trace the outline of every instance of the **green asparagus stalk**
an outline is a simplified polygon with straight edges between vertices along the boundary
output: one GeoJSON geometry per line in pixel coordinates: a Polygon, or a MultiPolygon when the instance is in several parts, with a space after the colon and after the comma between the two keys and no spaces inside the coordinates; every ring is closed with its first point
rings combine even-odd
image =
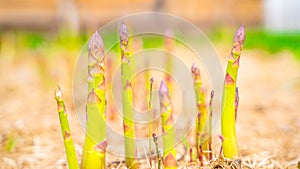
{"type": "Polygon", "coordinates": [[[157,137],[155,133],[152,134],[152,135],[154,143],[155,143],[157,157],[158,163],[158,169],[161,169],[161,159],[162,161],[161,157],[160,152],[158,148],[158,141],[157,137]]]}
{"type": "MultiPolygon", "coordinates": [[[[206,124],[208,116],[208,114],[206,104],[205,93],[202,84],[202,82],[199,68],[197,67],[193,64],[191,68],[191,70],[194,82],[194,90],[196,97],[197,108],[198,114],[196,120],[196,144],[197,150],[199,147],[201,143],[204,151],[207,151],[208,149],[208,140],[206,139],[207,133],[207,129],[206,124]],[[201,115],[201,119],[200,117],[201,115]]],[[[199,152],[198,155],[199,157],[199,152]]]]}
{"type": "Polygon", "coordinates": [[[175,142],[174,144],[175,138],[174,128],[173,121],[173,112],[170,98],[168,89],[164,81],[162,81],[160,85],[159,91],[160,103],[161,115],[162,123],[163,143],[164,153],[163,151],[163,156],[164,162],[163,160],[164,168],[167,169],[175,169],[177,168],[176,155],[175,142]]]}
{"type": "Polygon", "coordinates": [[[208,131],[209,135],[208,142],[209,156],[208,154],[209,160],[212,160],[213,153],[212,152],[212,136],[211,138],[212,134],[212,117],[213,111],[212,102],[213,104],[214,91],[211,91],[211,93],[209,105],[210,112],[209,115],[208,131]]]}
{"type": "Polygon", "coordinates": [[[149,123],[148,128],[149,126],[148,130],[149,144],[150,160],[150,164],[152,167],[152,157],[151,159],[152,152],[152,148],[151,139],[153,131],[152,116],[152,93],[154,80],[153,77],[150,80],[149,89],[149,93],[148,108],[148,115],[149,123]]]}
{"type": "Polygon", "coordinates": [[[78,162],[74,145],[72,138],[70,129],[68,121],[68,117],[62,95],[62,92],[59,86],[57,86],[57,88],[55,92],[55,97],[57,104],[58,111],[60,122],[61,129],[64,141],[64,144],[68,162],[69,169],[79,169],[79,165],[78,162]]]}
{"type": "Polygon", "coordinates": [[[104,45],[100,34],[96,31],[89,42],[88,49],[89,49],[88,54],[88,94],[86,110],[87,110],[86,127],[86,132],[83,152],[81,166],[82,169],[88,169],[92,168],[103,169],[105,168],[105,153],[107,145],[106,136],[106,118],[105,113],[106,109],[105,88],[104,62],[104,45]]]}
{"type": "Polygon", "coordinates": [[[128,47],[129,33],[127,28],[125,24],[123,23],[122,23],[119,30],[120,39],[121,59],[121,63],[122,85],[122,89],[123,111],[123,124],[124,136],[125,148],[126,164],[127,168],[136,169],[138,168],[138,164],[135,158],[135,127],[133,122],[132,95],[132,89],[130,81],[131,75],[131,71],[130,56],[128,51],[128,47]]]}
{"type": "Polygon", "coordinates": [[[239,65],[240,56],[244,43],[245,37],[245,33],[244,28],[242,25],[237,31],[234,37],[233,45],[230,56],[229,56],[225,79],[223,92],[222,109],[221,125],[222,131],[222,136],[224,137],[223,148],[223,153],[225,158],[231,159],[237,157],[239,153],[237,139],[236,135],[235,120],[235,108],[236,88],[236,84],[239,65]]]}

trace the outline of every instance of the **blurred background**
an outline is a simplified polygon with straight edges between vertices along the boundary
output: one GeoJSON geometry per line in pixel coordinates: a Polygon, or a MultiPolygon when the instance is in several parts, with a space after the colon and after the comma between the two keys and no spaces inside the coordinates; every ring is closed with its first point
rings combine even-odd
{"type": "MultiPolygon", "coordinates": [[[[140,12],[164,12],[181,17],[194,24],[202,30],[213,43],[225,70],[227,56],[230,51],[235,30],[241,25],[246,25],[246,38],[239,76],[240,103],[238,119],[238,132],[242,157],[246,157],[254,161],[265,159],[278,161],[278,166],[293,165],[299,160],[300,130],[299,106],[300,98],[300,47],[300,1],[296,0],[221,0],[212,1],[204,0],[80,0],[0,0],[0,125],[0,168],[62,168],[66,166],[63,146],[56,109],[56,104],[53,97],[53,91],[57,83],[61,86],[65,95],[65,99],[71,113],[71,124],[77,149],[81,151],[80,147],[83,141],[83,133],[76,118],[72,101],[72,79],[77,57],[82,47],[95,30],[109,22],[120,17],[140,12]]],[[[216,138],[216,146],[220,145],[216,138]]]]}

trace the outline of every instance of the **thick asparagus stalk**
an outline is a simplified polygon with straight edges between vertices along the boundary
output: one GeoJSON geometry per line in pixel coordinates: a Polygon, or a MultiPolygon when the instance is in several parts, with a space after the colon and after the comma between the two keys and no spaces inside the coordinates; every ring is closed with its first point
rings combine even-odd
{"type": "Polygon", "coordinates": [[[213,111],[212,102],[213,104],[214,91],[211,91],[211,93],[209,105],[210,112],[209,114],[208,129],[209,137],[208,141],[208,145],[209,155],[208,154],[209,160],[212,160],[213,153],[212,152],[212,137],[211,139],[212,133],[212,117],[213,111]]]}
{"type": "Polygon", "coordinates": [[[127,168],[131,168],[134,169],[138,168],[138,164],[135,158],[135,149],[136,151],[135,144],[135,127],[133,121],[132,97],[132,89],[130,81],[131,75],[131,71],[130,58],[128,50],[128,45],[129,33],[127,28],[125,24],[123,23],[122,23],[119,30],[120,39],[121,59],[121,63],[122,85],[122,89],[123,111],[123,124],[124,136],[125,148],[126,164],[127,168]]]}
{"type": "Polygon", "coordinates": [[[168,89],[164,81],[162,81],[160,85],[159,92],[160,102],[161,116],[162,122],[163,142],[163,146],[164,150],[163,155],[164,162],[163,160],[164,168],[167,169],[172,169],[177,168],[176,155],[175,142],[174,144],[175,138],[174,128],[173,121],[173,114],[171,102],[168,89]]]}
{"type": "MultiPolygon", "coordinates": [[[[196,120],[196,144],[197,150],[202,143],[202,149],[205,151],[209,150],[208,149],[208,140],[206,139],[207,133],[207,129],[206,124],[208,116],[208,114],[206,104],[205,93],[202,84],[202,82],[199,68],[197,67],[193,64],[191,68],[191,70],[194,82],[194,90],[196,97],[197,108],[198,114],[196,120]],[[200,112],[200,116],[199,114],[200,112]]],[[[199,152],[198,155],[199,157],[199,152]]]]}
{"type": "Polygon", "coordinates": [[[107,144],[106,139],[106,118],[105,113],[106,109],[105,88],[104,62],[104,45],[100,34],[96,31],[89,42],[88,49],[88,94],[86,110],[87,110],[86,127],[86,132],[83,152],[81,166],[82,169],[88,169],[92,168],[103,169],[105,168],[105,153],[107,144]]]}
{"type": "Polygon", "coordinates": [[[55,97],[57,104],[58,111],[60,122],[61,129],[64,141],[65,148],[68,162],[69,169],[79,169],[79,165],[78,162],[74,145],[72,138],[70,129],[68,121],[68,117],[62,95],[62,92],[59,86],[57,86],[57,88],[55,92],[55,97]]]}
{"type": "Polygon", "coordinates": [[[237,31],[234,38],[233,45],[230,56],[229,56],[225,79],[223,92],[222,111],[221,125],[222,131],[222,136],[224,137],[224,141],[222,146],[223,148],[224,157],[231,159],[237,157],[239,152],[238,148],[238,144],[236,135],[235,120],[235,108],[236,88],[236,84],[239,65],[240,56],[244,43],[245,37],[245,33],[244,28],[242,25],[237,31]]]}

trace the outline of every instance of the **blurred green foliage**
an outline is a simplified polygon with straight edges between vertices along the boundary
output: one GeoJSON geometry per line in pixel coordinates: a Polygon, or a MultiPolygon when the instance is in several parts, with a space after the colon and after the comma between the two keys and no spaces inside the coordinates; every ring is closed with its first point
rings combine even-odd
{"type": "Polygon", "coordinates": [[[17,137],[12,134],[12,135],[9,136],[7,141],[6,144],[5,148],[7,152],[12,152],[15,148],[17,144],[17,137]]]}
{"type": "Polygon", "coordinates": [[[289,50],[293,52],[296,57],[300,59],[300,50],[299,46],[300,42],[300,32],[269,32],[265,30],[249,30],[247,33],[247,39],[245,43],[245,48],[252,49],[260,49],[273,53],[279,52],[283,50],[289,50]]]}
{"type": "MultiPolygon", "coordinates": [[[[14,34],[16,38],[17,50],[21,51],[38,51],[45,54],[42,56],[50,57],[54,53],[58,53],[62,51],[71,52],[69,53],[79,52],[84,45],[87,41],[92,33],[83,32],[78,35],[70,35],[67,31],[62,31],[58,33],[52,32],[17,31],[15,32],[9,32],[14,34]]],[[[300,32],[272,32],[265,30],[261,28],[246,28],[246,34],[245,49],[254,49],[263,50],[273,54],[284,50],[288,50],[292,52],[296,57],[300,59],[300,47],[297,46],[300,44],[300,32]]],[[[215,44],[227,45],[231,45],[232,37],[235,29],[220,27],[222,28],[211,29],[208,31],[206,33],[211,41],[215,44]]],[[[161,48],[164,44],[164,39],[162,36],[154,35],[146,35],[141,37],[143,44],[143,49],[156,48],[161,48]]],[[[115,32],[111,32],[113,33],[107,35],[103,35],[103,39],[105,43],[106,50],[111,50],[115,52],[119,52],[118,37],[115,32]],[[109,49],[107,48],[112,47],[109,49]]],[[[0,38],[7,33],[7,32],[2,30],[0,33],[0,38]]],[[[6,43],[3,40],[2,43],[6,43]]]]}
{"type": "Polygon", "coordinates": [[[142,37],[143,43],[143,47],[144,49],[157,48],[161,48],[164,44],[164,40],[162,36],[154,35],[147,35],[142,37]]]}

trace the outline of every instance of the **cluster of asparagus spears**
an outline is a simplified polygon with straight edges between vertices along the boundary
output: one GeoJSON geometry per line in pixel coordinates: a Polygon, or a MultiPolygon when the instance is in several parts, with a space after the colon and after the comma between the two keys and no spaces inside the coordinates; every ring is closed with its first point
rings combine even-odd
{"type": "MultiPolygon", "coordinates": [[[[105,96],[106,92],[105,85],[105,73],[104,62],[105,58],[104,45],[103,41],[98,31],[96,31],[89,42],[88,49],[88,93],[86,109],[87,110],[86,119],[86,132],[82,157],[80,167],[77,158],[72,138],[67,116],[68,116],[62,96],[61,88],[57,87],[55,94],[61,127],[68,163],[69,169],[89,169],[93,168],[102,169],[106,168],[106,148],[108,144],[106,140],[106,103],[105,96]]],[[[222,107],[222,118],[221,122],[222,130],[222,147],[220,154],[227,158],[232,159],[238,157],[238,146],[235,127],[237,110],[239,101],[238,92],[236,85],[240,56],[243,46],[245,37],[244,26],[239,28],[234,37],[233,46],[228,61],[224,83],[222,107]]],[[[123,126],[126,163],[127,168],[137,169],[139,166],[136,158],[135,137],[135,125],[133,121],[132,95],[131,76],[131,57],[128,50],[129,32],[125,24],[122,23],[119,30],[120,40],[121,62],[122,86],[123,116],[123,126]]],[[[210,99],[208,106],[206,100],[206,94],[202,82],[199,68],[193,65],[191,71],[194,82],[194,91],[196,96],[197,110],[195,134],[197,156],[201,165],[205,156],[208,160],[213,160],[212,147],[211,149],[212,141],[211,137],[212,133],[212,116],[213,112],[212,107],[214,92],[211,92],[210,99]]],[[[178,167],[176,157],[175,140],[175,136],[173,120],[173,110],[168,88],[165,82],[162,81],[159,88],[160,110],[162,124],[163,156],[161,156],[158,146],[157,137],[149,126],[149,138],[153,137],[156,148],[158,168],[161,168],[161,161],[165,169],[174,169],[178,167]]],[[[151,103],[152,95],[153,78],[151,78],[149,85],[150,92],[148,109],[150,113],[152,107],[151,103]]],[[[149,145],[151,150],[151,142],[149,145]]]]}

